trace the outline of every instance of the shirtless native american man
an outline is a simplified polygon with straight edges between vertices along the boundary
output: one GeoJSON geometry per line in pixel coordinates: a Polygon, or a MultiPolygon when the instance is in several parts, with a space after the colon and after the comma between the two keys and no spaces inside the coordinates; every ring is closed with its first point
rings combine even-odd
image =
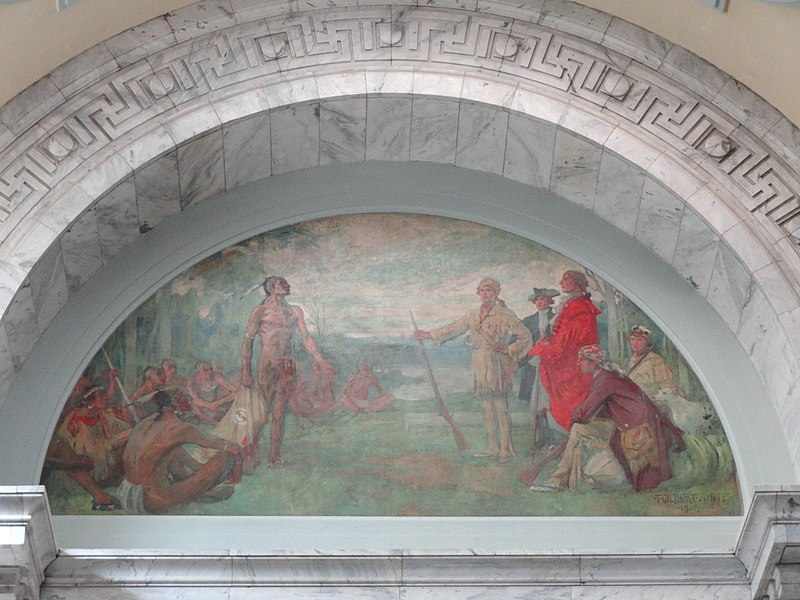
{"type": "Polygon", "coordinates": [[[264,280],[263,287],[268,298],[251,312],[242,346],[242,385],[246,387],[257,385],[264,395],[265,405],[271,409],[269,465],[281,465],[280,451],[283,431],[283,417],[287,401],[295,385],[296,371],[293,335],[298,333],[308,353],[318,365],[324,376],[335,379],[335,370],[321,355],[314,340],[308,332],[302,307],[287,303],[286,298],[290,293],[290,286],[284,277],[272,276],[264,280]],[[261,352],[258,359],[257,378],[255,382],[251,369],[253,342],[257,333],[261,335],[261,352]]]}

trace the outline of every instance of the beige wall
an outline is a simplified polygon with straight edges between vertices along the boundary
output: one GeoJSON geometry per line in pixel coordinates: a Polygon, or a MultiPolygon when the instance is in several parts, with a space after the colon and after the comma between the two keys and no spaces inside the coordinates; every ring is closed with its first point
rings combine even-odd
{"type": "MultiPolygon", "coordinates": [[[[584,4],[610,13],[637,24],[691,50],[744,83],[774,105],[796,124],[800,125],[800,33],[800,6],[779,6],[755,0],[729,0],[728,12],[722,14],[694,0],[583,0],[584,4]]],[[[56,0],[26,0],[15,5],[0,5],[0,105],[74,55],[125,29],[171,10],[190,4],[194,0],[82,0],[66,11],[56,11],[56,0]]]]}

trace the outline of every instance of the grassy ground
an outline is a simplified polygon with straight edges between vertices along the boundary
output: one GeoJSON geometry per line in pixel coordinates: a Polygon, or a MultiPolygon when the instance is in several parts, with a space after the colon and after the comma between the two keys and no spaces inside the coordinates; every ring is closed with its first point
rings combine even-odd
{"type": "MultiPolygon", "coordinates": [[[[229,500],[215,504],[191,503],[174,509],[173,514],[245,515],[442,516],[717,515],[740,514],[741,510],[736,484],[731,475],[732,464],[725,452],[707,440],[695,440],[686,452],[671,457],[675,476],[656,490],[637,494],[628,488],[621,491],[603,491],[587,488],[575,492],[533,493],[517,481],[517,476],[531,463],[527,451],[531,439],[526,427],[516,427],[513,434],[518,457],[503,466],[495,460],[472,457],[472,453],[483,448],[485,432],[478,419],[462,428],[473,447],[465,453],[457,452],[451,431],[440,417],[431,413],[428,423],[416,425],[421,419],[404,419],[402,411],[351,416],[348,411],[341,411],[319,422],[299,421],[290,415],[287,420],[282,455],[288,464],[277,469],[262,464],[253,475],[244,477],[229,500]]],[[[56,514],[90,514],[91,498],[63,474],[55,472],[46,479],[51,506],[56,514]]],[[[450,410],[467,409],[468,398],[454,398],[450,410]]],[[[543,481],[555,467],[553,461],[539,478],[543,481]]]]}

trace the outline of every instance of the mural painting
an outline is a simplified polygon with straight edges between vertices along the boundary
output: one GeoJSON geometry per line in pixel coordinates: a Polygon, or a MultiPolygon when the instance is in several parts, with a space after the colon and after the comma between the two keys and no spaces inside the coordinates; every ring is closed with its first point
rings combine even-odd
{"type": "Polygon", "coordinates": [[[505,232],[461,220],[406,214],[365,214],[307,222],[254,237],[203,260],[164,286],[126,319],[87,366],[67,399],[47,453],[42,476],[55,514],[141,514],[405,516],[741,515],[734,460],[719,419],[699,380],[670,341],[643,311],[596,274],[550,249],[505,232]]]}

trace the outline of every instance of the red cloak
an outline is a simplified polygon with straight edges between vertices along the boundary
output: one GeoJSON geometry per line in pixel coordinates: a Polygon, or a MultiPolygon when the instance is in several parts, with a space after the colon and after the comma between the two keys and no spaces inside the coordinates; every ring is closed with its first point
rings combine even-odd
{"type": "Polygon", "coordinates": [[[566,301],[552,325],[552,336],[544,338],[532,347],[527,355],[540,357],[540,375],[542,384],[549,396],[550,411],[557,423],[566,429],[570,428],[570,420],[573,411],[588,395],[591,389],[591,375],[582,373],[577,365],[578,353],[583,346],[599,343],[597,327],[597,316],[600,312],[586,295],[581,295],[566,301]]]}

